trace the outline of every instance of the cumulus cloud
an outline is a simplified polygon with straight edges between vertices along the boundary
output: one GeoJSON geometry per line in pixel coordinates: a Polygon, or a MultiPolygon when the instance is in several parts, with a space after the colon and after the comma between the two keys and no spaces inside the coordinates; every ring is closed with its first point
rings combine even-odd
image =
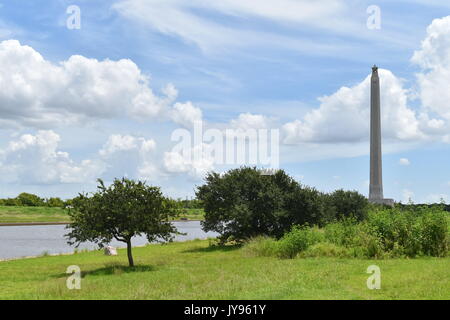
{"type": "Polygon", "coordinates": [[[99,152],[101,159],[107,163],[107,170],[104,174],[110,178],[121,176],[130,176],[142,179],[153,180],[158,176],[158,169],[154,155],[156,148],[156,142],[152,139],[146,139],[142,137],[138,137],[127,135],[114,134],[110,136],[99,152]]]}
{"type": "Polygon", "coordinates": [[[202,121],[202,111],[198,108],[193,105],[191,101],[186,103],[176,103],[170,112],[171,119],[176,123],[188,129],[193,128],[195,123],[202,121]]]}
{"type": "Polygon", "coordinates": [[[450,92],[449,88],[450,78],[450,16],[439,19],[435,19],[427,29],[427,35],[421,45],[421,49],[415,52],[411,61],[421,67],[425,71],[417,74],[417,78],[419,89],[419,93],[423,106],[433,112],[450,121],[450,92]]]}
{"type": "Polygon", "coordinates": [[[84,160],[78,163],[71,159],[69,153],[59,150],[60,136],[54,132],[42,130],[37,132],[35,135],[27,134],[22,135],[16,140],[11,141],[5,149],[0,151],[0,173],[3,183],[46,184],[71,183],[84,183],[93,181],[106,169],[103,162],[95,160],[84,160]]]}
{"type": "Polygon", "coordinates": [[[20,124],[25,126],[40,127],[79,123],[88,119],[109,119],[121,116],[126,116],[141,120],[146,119],[153,119],[168,112],[168,107],[173,103],[177,96],[177,90],[170,83],[163,91],[163,96],[156,96],[149,85],[150,81],[148,77],[142,73],[136,64],[130,60],[124,59],[118,61],[89,59],[80,55],[71,56],[68,60],[55,64],[44,59],[39,53],[29,46],[22,45],[16,40],[0,41],[0,66],[2,70],[0,77],[0,114],[4,125],[20,124]]]}
{"type": "Polygon", "coordinates": [[[52,185],[74,183],[93,183],[98,177],[108,180],[124,176],[152,181],[161,176],[160,164],[155,156],[156,142],[152,139],[127,135],[114,134],[110,136],[100,150],[89,159],[78,161],[73,160],[69,153],[58,149],[62,138],[52,130],[41,130],[34,134],[25,134],[9,142],[7,146],[0,152],[0,174],[2,183],[35,184],[47,184],[52,185]]]}
{"type": "MultiPolygon", "coordinates": [[[[320,107],[309,112],[301,119],[283,125],[284,142],[288,144],[307,142],[317,143],[352,142],[366,141],[369,137],[370,120],[370,74],[362,82],[352,87],[343,87],[333,94],[319,98],[320,107]]],[[[382,127],[383,137],[387,139],[405,141],[424,138],[424,134],[420,129],[419,123],[415,111],[409,108],[407,104],[407,92],[403,85],[402,80],[398,78],[389,70],[379,69],[381,91],[382,127]]]]}
{"type": "Polygon", "coordinates": [[[164,153],[164,167],[168,173],[186,173],[190,176],[197,179],[202,178],[208,172],[214,170],[215,159],[212,155],[212,146],[202,143],[185,150],[177,150],[177,149],[164,153]]]}

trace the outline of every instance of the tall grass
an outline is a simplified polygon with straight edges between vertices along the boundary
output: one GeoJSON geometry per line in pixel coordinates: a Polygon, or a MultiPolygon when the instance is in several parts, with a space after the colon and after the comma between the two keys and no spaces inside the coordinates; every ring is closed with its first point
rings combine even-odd
{"type": "Polygon", "coordinates": [[[267,238],[258,238],[251,241],[245,247],[245,252],[263,256],[276,256],[280,258],[293,258],[299,255],[303,257],[312,256],[328,256],[370,258],[410,257],[425,256],[445,257],[449,252],[450,245],[449,226],[450,217],[449,213],[438,208],[419,207],[411,209],[392,208],[375,210],[370,212],[366,220],[358,223],[355,219],[350,218],[337,222],[328,224],[321,229],[305,226],[301,227],[295,226],[278,241],[267,238]]]}

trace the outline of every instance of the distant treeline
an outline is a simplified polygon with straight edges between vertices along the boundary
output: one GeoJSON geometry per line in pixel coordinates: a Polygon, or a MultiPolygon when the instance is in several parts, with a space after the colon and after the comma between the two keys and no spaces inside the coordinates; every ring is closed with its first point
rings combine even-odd
{"type": "Polygon", "coordinates": [[[72,200],[71,199],[67,200],[62,200],[61,198],[57,197],[46,198],[42,198],[36,195],[28,193],[20,193],[16,198],[12,198],[0,199],[0,206],[19,206],[42,207],[60,207],[62,208],[71,204],[72,200]]]}
{"type": "Polygon", "coordinates": [[[400,207],[405,208],[415,208],[417,209],[423,207],[434,208],[438,207],[448,212],[450,212],[450,204],[403,204],[399,203],[401,204],[396,204],[400,207]]]}
{"type": "MultiPolygon", "coordinates": [[[[42,198],[34,194],[24,192],[20,194],[15,198],[10,198],[0,199],[0,206],[17,206],[40,207],[58,207],[63,208],[71,206],[73,199],[68,199],[64,200],[58,197],[42,198]]],[[[187,209],[202,209],[203,207],[202,202],[196,199],[187,200],[177,199],[175,201],[177,202],[180,208],[187,209]]]]}
{"type": "MultiPolygon", "coordinates": [[[[71,206],[73,199],[68,199],[64,200],[58,197],[42,198],[34,194],[26,193],[20,193],[16,198],[12,198],[0,199],[0,206],[20,206],[43,207],[59,207],[63,208],[71,206]]],[[[197,199],[187,199],[183,200],[179,198],[175,200],[178,204],[180,208],[187,209],[203,209],[204,203],[197,199]]],[[[450,212],[450,204],[402,204],[400,203],[396,205],[405,208],[416,208],[425,207],[432,208],[438,206],[444,210],[450,212]]]]}

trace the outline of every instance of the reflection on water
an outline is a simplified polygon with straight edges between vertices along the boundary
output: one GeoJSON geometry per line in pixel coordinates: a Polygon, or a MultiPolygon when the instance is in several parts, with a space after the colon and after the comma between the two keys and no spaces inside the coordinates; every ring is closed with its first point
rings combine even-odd
{"type": "MultiPolygon", "coordinates": [[[[46,252],[50,254],[69,253],[74,251],[74,247],[68,245],[64,235],[69,232],[64,225],[54,225],[52,226],[16,226],[0,227],[0,259],[6,259],[40,255],[46,252]]],[[[188,234],[176,236],[175,241],[183,241],[197,239],[205,239],[209,237],[214,237],[217,235],[211,232],[205,233],[201,228],[200,222],[196,221],[187,221],[185,222],[173,222],[179,232],[188,234]]],[[[147,241],[146,237],[135,237],[132,242],[134,246],[146,245],[147,241]]],[[[80,245],[79,249],[87,249],[91,250],[98,247],[92,243],[85,243],[80,245]]],[[[125,244],[114,240],[110,245],[123,248],[125,244]]]]}

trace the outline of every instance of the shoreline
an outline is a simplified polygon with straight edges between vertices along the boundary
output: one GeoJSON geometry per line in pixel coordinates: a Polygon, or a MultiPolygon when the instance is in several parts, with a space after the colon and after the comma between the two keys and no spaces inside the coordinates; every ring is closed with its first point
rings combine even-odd
{"type": "MultiPolygon", "coordinates": [[[[101,251],[105,248],[87,249],[83,249],[79,251],[75,251],[76,247],[72,252],[50,253],[44,255],[44,254],[28,256],[24,256],[11,258],[6,258],[4,259],[0,258],[0,262],[7,262],[21,260],[35,259],[39,258],[50,257],[67,256],[71,256],[86,253],[90,253],[98,251],[101,251]]],[[[151,245],[159,245],[165,243],[148,243],[143,245],[132,246],[134,250],[134,248],[144,248],[151,245]]],[[[174,241],[171,243],[183,243],[197,241],[195,238],[191,240],[179,241],[174,241]]],[[[118,250],[126,250],[126,245],[122,246],[123,245],[115,247],[118,250]]],[[[203,241],[209,240],[211,238],[200,238],[198,240],[203,241]]]]}

